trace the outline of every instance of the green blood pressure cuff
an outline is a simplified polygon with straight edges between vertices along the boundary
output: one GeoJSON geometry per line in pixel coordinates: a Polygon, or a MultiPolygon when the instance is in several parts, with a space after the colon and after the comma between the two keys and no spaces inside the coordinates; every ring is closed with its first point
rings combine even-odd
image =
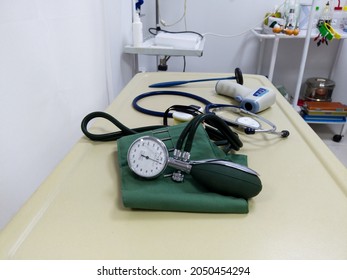
{"type": "MultiPolygon", "coordinates": [[[[154,136],[164,141],[169,151],[173,149],[182,131],[186,124],[179,124],[181,125],[171,126],[166,129],[160,129],[149,132],[140,133],[120,138],[117,142],[118,148],[118,157],[121,179],[121,190],[122,200],[125,207],[135,209],[157,210],[166,211],[199,212],[216,213],[248,213],[248,202],[246,199],[223,195],[211,192],[196,182],[189,174],[185,174],[184,181],[180,183],[175,182],[169,177],[161,176],[154,179],[148,179],[140,178],[131,171],[127,163],[127,152],[133,141],[140,137],[145,135],[154,136]]],[[[247,157],[244,155],[226,154],[210,140],[202,125],[200,125],[195,135],[191,153],[191,160],[214,159],[225,159],[243,165],[247,166],[247,157]]],[[[170,169],[168,171],[164,173],[170,173],[170,169]]]]}

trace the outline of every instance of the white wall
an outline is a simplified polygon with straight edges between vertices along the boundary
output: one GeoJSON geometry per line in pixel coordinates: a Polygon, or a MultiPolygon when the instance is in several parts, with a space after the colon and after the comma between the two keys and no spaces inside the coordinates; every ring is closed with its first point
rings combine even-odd
{"type": "Polygon", "coordinates": [[[123,46],[129,38],[128,32],[131,27],[131,7],[128,0],[117,1],[107,0],[1,0],[0,5],[0,124],[1,131],[0,144],[0,230],[35,190],[81,136],[80,123],[83,117],[88,113],[95,110],[103,110],[119,91],[131,78],[131,57],[121,55],[123,46]]]}
{"type": "MultiPolygon", "coordinates": [[[[214,33],[230,35],[236,35],[248,30],[252,27],[257,26],[262,20],[263,15],[278,1],[274,0],[257,2],[265,2],[266,4],[254,6],[254,1],[219,0],[214,2],[206,0],[187,0],[187,29],[202,33],[214,33]]],[[[248,32],[243,36],[224,38],[208,35],[206,41],[203,56],[199,58],[195,57],[187,57],[187,66],[186,71],[199,72],[229,72],[233,73],[235,67],[242,67],[244,72],[249,72],[255,68],[257,52],[258,40],[248,32]]],[[[184,0],[169,1],[167,0],[160,0],[160,4],[161,18],[168,23],[175,22],[183,13],[184,0]]],[[[146,27],[155,27],[154,6],[152,1],[145,1],[145,14],[144,23],[146,27]]],[[[182,71],[183,67],[183,59],[180,57],[172,57],[169,61],[169,71],[182,71]]],[[[151,71],[156,71],[155,59],[152,59],[149,63],[147,58],[142,58],[147,65],[143,66],[151,71]]],[[[161,27],[164,29],[175,31],[181,31],[186,29],[183,21],[173,27],[161,27]]]]}
{"type": "Polygon", "coordinates": [[[134,69],[134,57],[131,55],[123,53],[123,49],[125,45],[131,44],[132,40],[131,28],[132,16],[132,11],[131,9],[132,5],[131,0],[103,0],[104,4],[105,39],[106,47],[106,60],[108,64],[107,67],[107,78],[111,89],[110,98],[111,102],[115,98],[124,86],[128,83],[132,76],[134,69]]]}
{"type": "MultiPolygon", "coordinates": [[[[238,34],[260,25],[266,12],[271,11],[275,5],[280,5],[285,1],[275,0],[262,0],[258,1],[246,0],[220,0],[216,1],[202,0],[187,0],[187,29],[203,33],[216,33],[228,35],[238,34]]],[[[244,73],[256,74],[259,51],[259,40],[250,32],[246,32],[244,35],[227,38],[212,36],[207,36],[204,52],[202,58],[192,57],[187,57],[187,71],[196,72],[226,72],[233,73],[235,67],[240,67],[244,73]]],[[[273,80],[274,84],[284,85],[291,94],[295,92],[297,76],[304,43],[304,39],[280,40],[278,56],[273,80]]],[[[316,76],[328,77],[337,47],[336,40],[328,46],[317,47],[315,43],[311,41],[303,82],[308,78],[316,76]]],[[[347,103],[347,95],[344,90],[344,73],[346,73],[347,47],[345,43],[335,74],[332,78],[336,83],[336,88],[333,96],[336,100],[347,103]]],[[[163,19],[167,22],[175,22],[183,13],[184,0],[160,0],[161,14],[163,19]]],[[[145,1],[145,11],[144,25],[154,27],[154,0],[145,1]]],[[[168,66],[170,71],[183,71],[183,59],[179,57],[174,57],[169,60],[168,66]]],[[[272,41],[267,41],[263,68],[261,74],[268,75],[270,52],[272,48],[272,41]]],[[[141,57],[141,67],[151,71],[156,71],[156,62],[155,58],[141,57]]],[[[186,30],[183,22],[173,27],[163,29],[175,31],[186,30]]],[[[301,3],[312,4],[311,0],[302,0],[301,3]]],[[[326,0],[321,0],[317,2],[320,6],[325,4],[326,0]]]]}

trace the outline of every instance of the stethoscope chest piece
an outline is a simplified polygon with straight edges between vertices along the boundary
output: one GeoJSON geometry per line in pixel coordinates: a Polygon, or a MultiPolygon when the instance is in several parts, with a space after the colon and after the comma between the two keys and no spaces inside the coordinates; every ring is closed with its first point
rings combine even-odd
{"type": "Polygon", "coordinates": [[[238,117],[235,122],[240,125],[245,127],[249,127],[253,129],[260,129],[261,127],[260,123],[254,119],[249,117],[238,117]]]}

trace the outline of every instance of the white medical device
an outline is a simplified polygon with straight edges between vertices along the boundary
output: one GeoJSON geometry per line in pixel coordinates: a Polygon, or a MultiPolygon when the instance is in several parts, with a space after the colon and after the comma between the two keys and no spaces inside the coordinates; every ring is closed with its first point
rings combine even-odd
{"type": "Polygon", "coordinates": [[[257,89],[251,89],[239,84],[232,81],[225,80],[221,80],[216,83],[215,90],[219,94],[227,96],[232,98],[241,103],[240,107],[253,113],[257,113],[262,111],[268,108],[275,103],[276,99],[276,94],[271,88],[265,87],[261,87],[257,89]]]}

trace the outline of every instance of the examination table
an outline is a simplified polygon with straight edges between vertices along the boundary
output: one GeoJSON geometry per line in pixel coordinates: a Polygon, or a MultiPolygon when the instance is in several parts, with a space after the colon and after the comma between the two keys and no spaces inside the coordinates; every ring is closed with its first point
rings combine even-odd
{"type": "MultiPolygon", "coordinates": [[[[117,160],[117,142],[93,142],[83,136],[64,159],[0,233],[0,259],[7,259],[347,259],[347,170],[277,90],[276,104],[260,114],[275,123],[279,131],[285,129],[290,131],[290,137],[284,138],[269,134],[246,135],[239,131],[243,146],[237,153],[247,155],[249,167],[260,173],[263,189],[259,195],[249,200],[249,214],[217,214],[131,210],[123,207],[120,194],[120,181],[117,160]]],[[[115,99],[106,111],[130,128],[163,123],[162,119],[135,111],[131,105],[133,98],[142,93],[152,91],[148,86],[153,83],[175,80],[185,80],[228,76],[220,73],[179,73],[160,72],[137,74],[115,99]]],[[[184,91],[201,96],[216,103],[232,103],[230,98],[217,95],[214,91],[215,82],[202,82],[166,89],[184,91]]],[[[156,96],[141,100],[142,107],[163,111],[173,104],[196,104],[195,100],[174,96],[156,96]]],[[[262,85],[274,88],[267,78],[259,75],[244,75],[245,87],[256,88],[262,85]]],[[[113,125],[103,120],[97,119],[90,130],[96,133],[116,130],[113,125]]]]}

